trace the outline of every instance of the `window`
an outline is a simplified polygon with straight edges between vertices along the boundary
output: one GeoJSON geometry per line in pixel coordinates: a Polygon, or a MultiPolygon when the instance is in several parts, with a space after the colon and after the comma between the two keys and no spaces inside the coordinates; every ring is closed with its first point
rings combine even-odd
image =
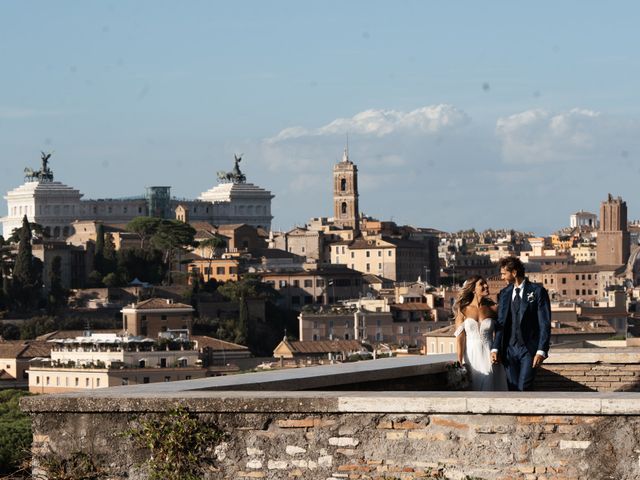
{"type": "Polygon", "coordinates": [[[567,290],[562,290],[562,294],[565,295],[567,295],[567,290]]]}
{"type": "Polygon", "coordinates": [[[381,257],[382,256],[382,252],[383,251],[379,250],[378,250],[377,254],[378,252],[378,257],[381,257]]]}
{"type": "Polygon", "coordinates": [[[366,257],[369,258],[370,256],[370,252],[368,249],[366,252],[366,257]]]}
{"type": "Polygon", "coordinates": [[[143,383],[146,384],[150,383],[150,381],[149,377],[143,377],[143,383]]]}
{"type": "Polygon", "coordinates": [[[316,282],[316,287],[324,287],[324,283],[325,284],[323,279],[317,279],[316,282]]]}
{"type": "Polygon", "coordinates": [[[355,253],[353,252],[351,252],[351,258],[355,258],[355,253]]]}
{"type": "Polygon", "coordinates": [[[341,207],[341,214],[345,215],[347,212],[347,204],[346,202],[342,202],[341,207]]]}
{"type": "Polygon", "coordinates": [[[388,256],[392,256],[392,252],[390,249],[388,252],[388,256]]]}
{"type": "Polygon", "coordinates": [[[216,267],[216,274],[221,275],[225,274],[225,267],[216,267]]]}
{"type": "Polygon", "coordinates": [[[444,353],[444,343],[440,343],[440,353],[444,353]]]}
{"type": "Polygon", "coordinates": [[[575,275],[575,279],[578,280],[579,280],[579,275],[575,275]]]}
{"type": "Polygon", "coordinates": [[[279,287],[282,288],[288,287],[287,286],[287,281],[285,280],[280,280],[279,283],[279,287]]]}
{"type": "Polygon", "coordinates": [[[166,321],[167,319],[167,315],[161,315],[161,320],[166,321]]]}
{"type": "Polygon", "coordinates": [[[171,381],[171,377],[169,376],[165,376],[164,378],[164,382],[169,382],[171,381]]]}
{"type": "Polygon", "coordinates": [[[76,387],[79,386],[79,378],[76,377],[75,380],[75,385],[76,387]]]}
{"type": "Polygon", "coordinates": [[[585,276],[586,275],[582,274],[581,279],[584,280],[585,280],[585,276]]]}
{"type": "Polygon", "coordinates": [[[342,178],[340,181],[340,190],[342,191],[346,191],[346,185],[347,183],[345,178],[342,178]]]}
{"type": "Polygon", "coordinates": [[[46,385],[49,385],[50,383],[50,377],[47,376],[46,379],[46,385]]]}
{"type": "Polygon", "coordinates": [[[566,279],[567,281],[566,277],[563,277],[562,280],[561,284],[562,282],[562,284],[566,284],[566,279]]]}
{"type": "Polygon", "coordinates": [[[578,289],[576,289],[576,295],[580,295],[580,290],[578,289]]]}
{"type": "Polygon", "coordinates": [[[129,383],[129,379],[127,377],[123,377],[122,380],[122,385],[128,385],[129,383]]]}
{"type": "Polygon", "coordinates": [[[587,278],[588,276],[588,280],[591,280],[592,278],[591,274],[588,274],[587,278]]]}
{"type": "Polygon", "coordinates": [[[90,385],[90,380],[91,379],[87,378],[85,380],[85,387],[89,387],[90,385]]]}
{"type": "Polygon", "coordinates": [[[433,342],[432,341],[430,351],[433,352],[435,352],[435,343],[433,342]]]}
{"type": "Polygon", "coordinates": [[[186,375],[185,378],[185,380],[191,380],[192,378],[192,376],[190,375],[186,375]]]}
{"type": "Polygon", "coordinates": [[[381,270],[382,270],[382,263],[378,263],[378,269],[381,270]]]}
{"type": "Polygon", "coordinates": [[[313,287],[313,283],[311,279],[308,279],[304,280],[304,286],[305,288],[309,288],[313,287]]]}
{"type": "Polygon", "coordinates": [[[300,284],[299,280],[293,280],[293,285],[294,287],[298,287],[299,289],[300,284]]]}
{"type": "Polygon", "coordinates": [[[582,295],[586,295],[586,289],[582,289],[582,295]]]}
{"type": "Polygon", "coordinates": [[[366,265],[366,271],[369,272],[370,272],[370,265],[368,262],[366,265]]]}
{"type": "Polygon", "coordinates": [[[97,378],[96,381],[96,387],[100,387],[100,378],[97,378]]]}
{"type": "Polygon", "coordinates": [[[38,376],[36,376],[36,384],[40,384],[40,377],[38,376]]]}

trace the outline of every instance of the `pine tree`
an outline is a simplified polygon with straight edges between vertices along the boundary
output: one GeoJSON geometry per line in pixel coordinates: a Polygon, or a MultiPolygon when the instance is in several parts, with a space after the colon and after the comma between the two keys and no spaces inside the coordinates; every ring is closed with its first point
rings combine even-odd
{"type": "Polygon", "coordinates": [[[105,238],[104,229],[103,225],[99,222],[96,226],[96,238],[94,258],[94,270],[99,272],[103,276],[105,275],[104,268],[104,259],[103,255],[105,238]]]}
{"type": "Polygon", "coordinates": [[[50,284],[50,288],[48,298],[48,309],[50,314],[55,313],[66,304],[67,296],[67,292],[62,283],[62,269],[61,267],[62,261],[60,256],[54,256],[49,274],[50,284]]]}
{"type": "Polygon", "coordinates": [[[117,266],[115,244],[111,233],[105,233],[102,252],[103,270],[104,275],[115,272],[117,266]]]}
{"type": "Polygon", "coordinates": [[[34,268],[31,241],[32,237],[30,225],[25,214],[23,218],[22,226],[19,233],[19,238],[18,253],[16,257],[12,278],[12,289],[18,301],[20,307],[27,309],[32,306],[36,296],[38,288],[37,281],[37,273],[34,268]]]}

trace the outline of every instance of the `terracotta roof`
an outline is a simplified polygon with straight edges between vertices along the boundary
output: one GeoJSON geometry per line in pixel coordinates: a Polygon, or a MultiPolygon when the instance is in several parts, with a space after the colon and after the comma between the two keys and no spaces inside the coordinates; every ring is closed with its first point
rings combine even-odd
{"type": "Polygon", "coordinates": [[[44,341],[27,341],[21,340],[19,341],[10,341],[0,342],[0,358],[23,358],[46,357],[50,356],[51,349],[51,345],[44,341]]]}
{"type": "Polygon", "coordinates": [[[198,345],[198,349],[203,349],[207,347],[213,350],[218,351],[249,351],[248,347],[242,345],[224,341],[212,337],[206,336],[191,336],[191,340],[197,341],[198,345]]]}
{"type": "Polygon", "coordinates": [[[415,302],[411,303],[406,303],[394,304],[389,307],[394,310],[413,311],[430,311],[431,309],[427,303],[422,303],[415,302]]]}
{"type": "Polygon", "coordinates": [[[132,307],[138,310],[155,309],[185,309],[183,308],[194,309],[191,305],[181,303],[177,303],[163,298],[152,298],[139,302],[132,307]]]}
{"type": "Polygon", "coordinates": [[[455,324],[449,326],[440,328],[424,334],[424,336],[443,337],[454,337],[454,333],[456,328],[455,324]]]}
{"type": "Polygon", "coordinates": [[[552,335],[567,335],[576,334],[576,335],[588,333],[608,334],[613,335],[617,332],[607,321],[576,321],[574,322],[570,321],[564,322],[560,322],[560,327],[552,327],[551,331],[552,335]]]}
{"type": "Polygon", "coordinates": [[[325,341],[297,341],[287,342],[294,353],[339,353],[353,351],[358,351],[363,348],[363,344],[357,340],[329,340],[325,341]]]}
{"type": "MultiPolygon", "coordinates": [[[[249,227],[251,226],[243,223],[238,223],[240,224],[227,224],[219,225],[217,228],[218,231],[226,230],[227,231],[231,230],[232,231],[237,229],[241,227],[247,226],[249,227]]],[[[255,227],[250,227],[253,228],[255,227]]]]}
{"type": "Polygon", "coordinates": [[[0,371],[0,381],[6,381],[15,380],[15,378],[3,369],[1,370],[0,371]]]}
{"type": "Polygon", "coordinates": [[[211,232],[215,230],[215,228],[211,223],[203,221],[190,221],[189,223],[196,231],[201,230],[208,231],[206,232],[211,232]]]}

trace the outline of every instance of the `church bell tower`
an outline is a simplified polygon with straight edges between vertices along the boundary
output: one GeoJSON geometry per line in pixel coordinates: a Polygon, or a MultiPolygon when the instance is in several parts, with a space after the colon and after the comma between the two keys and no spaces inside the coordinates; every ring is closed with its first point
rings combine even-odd
{"type": "Polygon", "coordinates": [[[345,148],[341,162],[337,163],[334,167],[333,172],[333,185],[334,223],[339,226],[346,228],[353,228],[356,237],[359,232],[359,217],[357,171],[357,166],[349,160],[348,148],[345,148]]]}

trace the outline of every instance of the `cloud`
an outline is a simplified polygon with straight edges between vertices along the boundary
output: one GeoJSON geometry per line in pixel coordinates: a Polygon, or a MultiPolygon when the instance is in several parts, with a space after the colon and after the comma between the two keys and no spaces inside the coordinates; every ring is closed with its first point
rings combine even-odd
{"type": "Polygon", "coordinates": [[[529,110],[506,117],[499,118],[496,123],[496,134],[501,142],[503,160],[507,163],[520,163],[529,164],[553,162],[564,162],[583,158],[591,154],[600,147],[603,140],[602,133],[611,121],[600,113],[591,110],[575,108],[565,112],[555,113],[540,109],[529,110]]]}
{"type": "Polygon", "coordinates": [[[266,140],[267,143],[275,143],[307,137],[322,137],[349,134],[360,135],[379,138],[398,133],[411,134],[437,134],[469,123],[470,119],[466,113],[451,105],[445,104],[440,104],[420,108],[407,112],[392,110],[371,109],[360,112],[349,118],[338,118],[323,126],[316,128],[308,128],[297,126],[286,128],[273,137],[266,140]]]}

